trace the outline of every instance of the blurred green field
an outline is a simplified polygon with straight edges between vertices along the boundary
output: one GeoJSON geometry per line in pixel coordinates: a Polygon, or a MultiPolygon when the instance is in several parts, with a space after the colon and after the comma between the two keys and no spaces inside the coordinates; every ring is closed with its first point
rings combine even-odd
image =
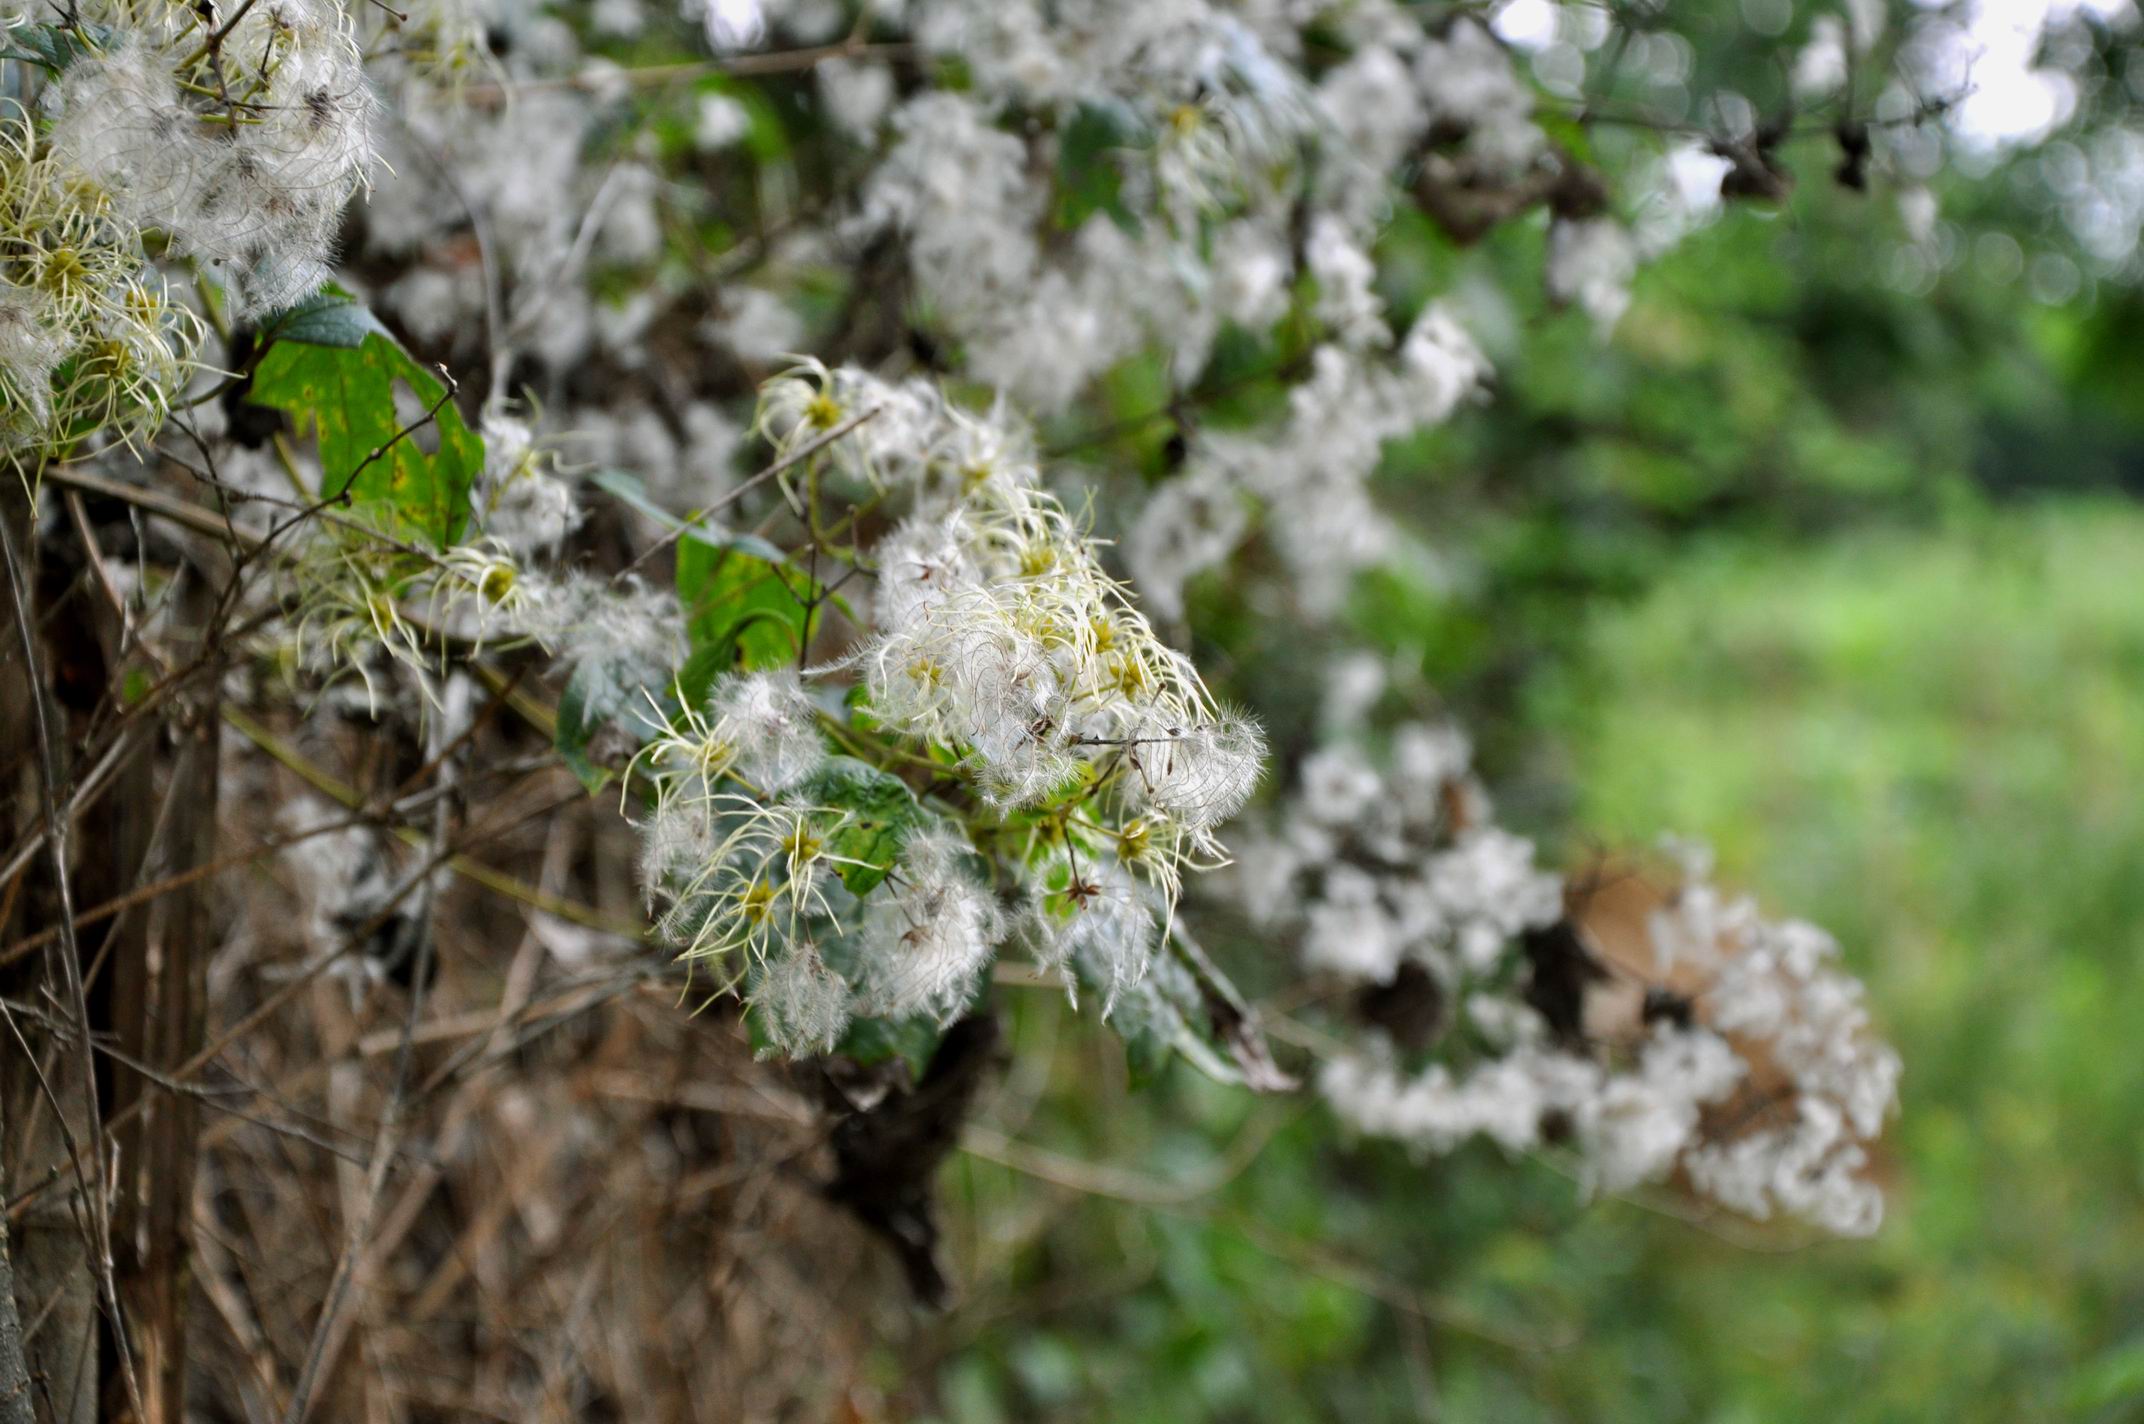
{"type": "Polygon", "coordinates": [[[1891,1224],[1871,1247],[1749,1262],[1648,1228],[1643,1282],[1631,1295],[1673,1343],[1692,1418],[2004,1419],[2144,1417],[2144,973],[2144,514],[2128,504],[2079,502],[1989,514],[1920,536],[1849,537],[1787,559],[1720,547],[1692,560],[1649,600],[1590,629],[1584,666],[1541,693],[1537,718],[1569,748],[1582,827],[1619,842],[1671,826],[1714,842],[1730,877],[1838,932],[1909,1065],[1895,1141],[1900,1176],[1891,1224]]]}
{"type": "Polygon", "coordinates": [[[971,1154],[950,1176],[976,1296],[941,1327],[935,1393],[946,1420],[1000,1420],[2027,1420],[2144,1418],[2144,733],[2144,511],[2127,502],[2070,500],[1963,514],[1914,532],[1840,534],[1797,546],[1727,537],[1689,546],[1642,599],[1596,605],[1571,656],[1525,684],[1525,716],[1573,797],[1569,846],[1645,844],[1667,829],[1711,841],[1729,880],[1837,932],[1907,1064],[1891,1220],[1874,1242],[1804,1246],[1690,1225],[1666,1202],[1584,1204],[1555,1169],[1477,1149],[1425,1169],[1394,1149],[1337,1144],[1316,1110],[1291,1118],[1173,1070],[1159,1095],[1129,1098],[1119,1063],[1040,994],[1019,1003],[1016,1033],[1061,1036],[1055,1082],[1014,1083],[997,1112],[1021,1140],[1063,1155],[1006,1166],[971,1154]],[[1184,1202],[1133,1201],[1212,1180],[1220,1189],[1184,1202]],[[1227,1156],[1230,1141],[1263,1148],[1247,1172],[1227,1156]]]}

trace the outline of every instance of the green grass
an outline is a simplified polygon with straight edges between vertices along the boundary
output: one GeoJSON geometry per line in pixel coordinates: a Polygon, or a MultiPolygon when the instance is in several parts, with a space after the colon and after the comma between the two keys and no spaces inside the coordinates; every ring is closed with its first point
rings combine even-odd
{"type": "MultiPolygon", "coordinates": [[[[1429,1390],[1451,1423],[2144,1420],[2144,577],[2144,509],[2083,503],[1993,515],[1918,534],[1841,537],[1811,550],[1723,543],[1680,554],[1642,601],[1597,607],[1559,673],[1537,679],[1527,700],[1531,733],[1561,747],[1576,801],[1571,844],[1644,845],[1666,830],[1710,839],[1729,881],[1839,934],[1906,1066],[1891,1220],[1875,1240],[1759,1250],[1630,1202],[1584,1203],[1564,1177],[1481,1146],[1427,1165],[1386,1144],[1347,1145],[1322,1111],[1296,1117],[1221,1191],[1171,1210],[1060,1189],[969,1157],[944,1179],[971,1305],[945,1322],[932,1418],[954,1424],[1090,1420],[1399,1421],[1424,1418],[1429,1390]],[[1395,1304],[1420,1290],[1426,1326],[1395,1304]]],[[[1173,1182],[1200,1175],[1260,1105],[1175,1069],[1144,1092],[1123,1083],[1121,1052],[1045,994],[1016,1000],[1012,1029],[1032,1051],[1059,1047],[1051,1080],[1014,1089],[1009,1129],[1050,1149],[1173,1182]]]]}
{"type": "MultiPolygon", "coordinates": [[[[1537,721],[1567,749],[1583,832],[1622,843],[1671,829],[1711,840],[1730,878],[1839,934],[1907,1064],[1892,1221],[1876,1242],[1776,1260],[1746,1257],[1648,1225],[1642,1263],[1622,1291],[1646,1329],[1661,1331],[1691,1418],[1906,1419],[2144,1418],[2144,512],[2118,504],[2084,504],[2013,513],[1935,536],[1849,538],[1798,558],[1725,547],[1689,562],[1640,605],[1604,616],[1589,630],[1583,662],[1536,698],[1537,721]]],[[[1577,1369],[1607,1368],[1637,1345],[1633,1321],[1593,1318],[1577,1369]]],[[[1582,1230],[1629,1230],[1612,1208],[1582,1230]]]]}

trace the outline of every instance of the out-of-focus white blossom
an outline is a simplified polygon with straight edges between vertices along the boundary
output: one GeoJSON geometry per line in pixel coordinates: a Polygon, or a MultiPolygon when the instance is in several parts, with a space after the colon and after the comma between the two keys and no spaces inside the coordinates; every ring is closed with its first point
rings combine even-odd
{"type": "Polygon", "coordinates": [[[742,286],[724,290],[724,314],[707,325],[709,333],[747,362],[771,362],[797,350],[803,343],[803,322],[793,309],[776,294],[762,288],[742,286]]]}
{"type": "Polygon", "coordinates": [[[1630,285],[1637,268],[1637,249],[1628,231],[1610,218],[1558,221],[1551,226],[1547,270],[1547,288],[1554,301],[1577,304],[1604,334],[1614,327],[1630,302],[1630,285]]]}
{"type": "MultiPolygon", "coordinates": [[[[1268,910],[1259,917],[1277,928],[1300,918],[1305,966],[1364,983],[1384,983],[1409,961],[1423,966],[1450,989],[1491,976],[1517,936],[1555,920],[1561,911],[1561,882],[1534,866],[1532,844],[1489,823],[1487,796],[1469,773],[1466,739],[1453,728],[1416,725],[1395,733],[1389,769],[1380,768],[1357,746],[1346,742],[1314,751],[1301,766],[1296,793],[1280,812],[1280,827],[1290,848],[1283,890],[1267,886],[1257,902],[1268,910]]],[[[1283,869],[1271,861],[1257,872],[1268,880],[1283,869]]]]}
{"type": "Polygon", "coordinates": [[[701,94],[697,103],[693,133],[694,146],[702,152],[715,152],[732,146],[744,137],[749,127],[749,116],[743,105],[729,95],[717,91],[701,94]]]}
{"type": "MultiPolygon", "coordinates": [[[[1322,870],[1304,914],[1302,956],[1308,967],[1374,982],[1390,979],[1410,952],[1428,966],[1447,995],[1463,987],[1467,1019],[1482,1035],[1472,1050],[1442,1029],[1441,1043],[1460,1045],[1457,1064],[1439,1060],[1413,1072],[1375,1040],[1326,1064],[1319,1085],[1338,1113],[1356,1129],[1441,1154],[1478,1135],[1516,1152],[1567,1140],[1589,1189],[1616,1192],[1676,1178],[1721,1205],[1762,1221],[1785,1214],[1838,1234],[1867,1234],[1882,1220],[1882,1193],[1869,1176],[1869,1146],[1896,1105],[1898,1059],[1872,1032],[1857,983],[1835,967],[1836,945],[1807,924],[1765,921],[1748,900],[1727,897],[1702,879],[1684,885],[1651,919],[1647,961],[1622,968],[1657,980],[1655,993],[1685,1010],[1646,1017],[1636,1038],[1591,1040],[1576,1023],[1553,1041],[1539,1012],[1521,997],[1534,963],[1505,951],[1520,931],[1556,917],[1559,897],[1554,877],[1539,877],[1502,846],[1524,843],[1478,824],[1432,857],[1429,875],[1416,882],[1369,836],[1334,844],[1342,859],[1322,870]],[[1462,923],[1457,955],[1421,958],[1416,935],[1462,923]],[[1685,999],[1667,983],[1695,987],[1685,999]]],[[[1411,758],[1426,768],[1464,765],[1462,747],[1418,739],[1411,758]]],[[[1300,877],[1317,859],[1297,855],[1281,871],[1300,877]]]]}
{"type": "Polygon", "coordinates": [[[1125,541],[1123,558],[1146,601],[1165,619],[1183,616],[1183,586],[1196,574],[1221,565],[1239,545],[1251,521],[1244,496],[1221,464],[1204,460],[1188,473],[1166,482],[1145,505],[1125,541]]]}
{"type": "Polygon", "coordinates": [[[1545,148],[1545,139],[1531,120],[1533,100],[1490,31],[1468,17],[1452,24],[1443,38],[1427,40],[1419,47],[1414,61],[1415,77],[1432,120],[1463,135],[1467,154],[1490,175],[1508,177],[1523,171],[1545,148]]]}
{"type": "Polygon", "coordinates": [[[833,58],[820,63],[815,70],[821,101],[833,122],[859,141],[870,142],[894,104],[896,90],[892,71],[886,66],[833,58]]]}
{"type": "Polygon", "coordinates": [[[484,417],[485,463],[474,498],[484,531],[521,557],[554,553],[584,517],[571,486],[558,476],[547,454],[524,422],[493,410],[484,417]]]}
{"type": "Polygon", "coordinates": [[[718,53],[757,46],[767,33],[767,17],[763,0],[684,0],[683,11],[687,19],[697,19],[702,24],[709,47],[718,53]]]}

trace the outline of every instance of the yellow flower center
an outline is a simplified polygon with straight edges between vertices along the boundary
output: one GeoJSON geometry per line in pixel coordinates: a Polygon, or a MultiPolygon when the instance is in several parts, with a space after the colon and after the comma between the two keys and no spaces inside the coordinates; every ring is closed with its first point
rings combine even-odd
{"type": "Polygon", "coordinates": [[[384,592],[374,591],[366,595],[364,607],[376,635],[384,639],[399,624],[399,616],[393,599],[384,592]]]}
{"type": "Polygon", "coordinates": [[[52,251],[45,257],[39,276],[40,284],[57,295],[66,295],[87,282],[88,266],[82,254],[73,246],[63,246],[52,251]]]}
{"type": "Polygon", "coordinates": [[[698,769],[703,775],[711,778],[726,769],[736,755],[734,745],[725,739],[711,734],[698,745],[695,756],[698,769]]]}

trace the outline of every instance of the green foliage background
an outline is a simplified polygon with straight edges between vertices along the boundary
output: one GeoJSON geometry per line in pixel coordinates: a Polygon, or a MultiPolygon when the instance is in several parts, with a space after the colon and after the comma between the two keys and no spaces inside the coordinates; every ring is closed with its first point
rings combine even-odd
{"type": "MultiPolygon", "coordinates": [[[[926,1416],[967,1424],[1004,1420],[2019,1420],[2144,1419],[2144,809],[2144,402],[2138,399],[2144,306],[2119,287],[2053,307],[1963,261],[1924,294],[1888,283],[1884,254],[1904,241],[1883,200],[1811,189],[1784,214],[1736,211],[1645,273],[1634,309],[1605,347],[1581,318],[1521,302],[1497,348],[1496,402],[1391,454],[1380,492],[1417,541],[1357,591],[1352,631],[1413,666],[1475,733],[1507,818],[1542,835],[1566,863],[1673,831],[1712,842],[1729,881],[1838,933],[1907,1064],[1891,1220],[1873,1243],[1815,1244],[1682,1221],[1672,1201],[1586,1203],[1554,1166],[1478,1149],[1426,1166],[1385,1145],[1348,1146],[1316,1110],[1256,1102],[1173,1069],[1156,1091],[1129,1092],[1119,1049],[1041,993],[1012,998],[1019,1063],[984,1136],[948,1176],[969,1300],[934,1332],[926,1416]]],[[[1303,635],[1212,581],[1193,593],[1202,657],[1270,716],[1283,759],[1308,746],[1314,684],[1288,646],[1303,635]]],[[[1468,253],[1403,228],[1381,257],[1395,305],[1482,282],[1523,294],[1540,260],[1540,232],[1515,229],[1468,253]]],[[[1277,982],[1291,946],[1242,940],[1219,946],[1243,983],[1277,982]]],[[[1169,429],[1138,428],[1100,456],[1160,472],[1169,429]]],[[[1124,411],[1145,409],[1136,371],[1118,393],[1124,411]]],[[[1951,195],[1952,213],[1972,212],[1989,185],[1951,195]]]]}

